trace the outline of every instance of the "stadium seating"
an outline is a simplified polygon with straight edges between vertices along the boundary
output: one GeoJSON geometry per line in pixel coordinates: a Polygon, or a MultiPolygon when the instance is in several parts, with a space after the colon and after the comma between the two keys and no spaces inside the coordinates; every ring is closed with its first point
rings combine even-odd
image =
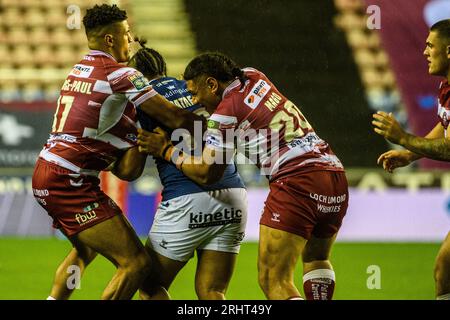
{"type": "MultiPolygon", "coordinates": [[[[0,54],[2,58],[0,65],[2,72],[0,76],[0,101],[9,102],[16,99],[29,101],[39,99],[54,99],[69,69],[88,50],[83,28],[71,30],[65,25],[71,13],[67,9],[69,5],[78,5],[83,15],[87,7],[92,6],[92,1],[84,0],[25,0],[17,1],[5,0],[1,2],[0,19],[0,54]],[[25,85],[26,81],[33,84],[25,85]],[[20,86],[14,89],[14,85],[20,86]]],[[[190,58],[195,55],[195,47],[192,35],[189,30],[189,24],[183,6],[183,0],[141,0],[137,1],[121,1],[120,6],[128,10],[129,20],[137,35],[148,39],[151,46],[161,51],[167,60],[170,75],[179,76],[190,58]]]]}
{"type": "MultiPolygon", "coordinates": [[[[264,71],[283,93],[299,106],[321,137],[327,140],[346,166],[374,166],[376,157],[386,148],[385,142],[373,135],[370,121],[373,111],[368,104],[365,87],[362,82],[358,66],[352,57],[353,47],[348,44],[346,33],[335,25],[335,19],[341,12],[332,1],[293,1],[289,0],[271,1],[269,6],[256,10],[251,1],[216,2],[213,7],[207,2],[192,0],[186,0],[186,7],[190,15],[192,29],[196,37],[198,51],[217,50],[227,53],[243,66],[252,66],[264,71]]],[[[373,49],[380,41],[378,35],[371,35],[368,39],[361,29],[366,25],[355,12],[352,23],[359,28],[359,39],[366,40],[365,48],[366,54],[371,56],[371,64],[379,74],[379,66],[386,57],[373,49]]],[[[362,1],[350,2],[351,8],[362,8],[362,1]]]]}
{"type": "Polygon", "coordinates": [[[136,36],[142,37],[148,40],[147,46],[154,48],[160,52],[165,57],[168,68],[168,74],[175,77],[179,77],[183,72],[185,67],[190,60],[196,53],[194,37],[190,29],[189,20],[184,7],[184,1],[180,0],[135,0],[131,1],[121,1],[125,5],[130,14],[130,22],[133,26],[133,30],[136,36]]]}
{"type": "Polygon", "coordinates": [[[359,71],[366,92],[366,96],[370,107],[375,110],[383,110],[396,113],[403,112],[403,108],[396,84],[394,75],[390,67],[388,56],[384,51],[377,30],[372,30],[368,28],[366,23],[367,17],[363,0],[334,0],[338,13],[335,18],[335,25],[346,33],[348,43],[352,49],[353,55],[359,71]]]}
{"type": "Polygon", "coordinates": [[[2,72],[0,76],[0,102],[10,102],[15,100],[26,101],[35,101],[45,99],[53,101],[69,69],[87,50],[84,30],[80,28],[71,30],[65,24],[70,15],[67,11],[67,5],[78,5],[82,14],[88,6],[92,5],[92,1],[84,0],[71,1],[63,0],[23,0],[19,1],[3,0],[1,4],[0,17],[0,54],[2,58],[0,65],[2,72]]]}

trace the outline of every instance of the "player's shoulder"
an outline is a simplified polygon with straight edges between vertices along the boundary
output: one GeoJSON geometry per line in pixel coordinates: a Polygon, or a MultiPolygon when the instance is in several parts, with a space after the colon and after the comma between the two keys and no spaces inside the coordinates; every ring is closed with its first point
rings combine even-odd
{"type": "Polygon", "coordinates": [[[251,67],[246,67],[242,69],[242,70],[247,77],[251,76],[252,77],[266,77],[266,75],[261,71],[255,68],[251,67]]]}
{"type": "Polygon", "coordinates": [[[447,101],[449,98],[450,100],[450,84],[449,84],[447,79],[444,80],[440,82],[439,93],[440,100],[447,101]]]}
{"type": "Polygon", "coordinates": [[[162,77],[150,80],[150,84],[155,88],[166,88],[170,90],[174,90],[180,88],[186,88],[186,82],[183,80],[179,80],[175,78],[165,76],[167,77],[162,77]]]}

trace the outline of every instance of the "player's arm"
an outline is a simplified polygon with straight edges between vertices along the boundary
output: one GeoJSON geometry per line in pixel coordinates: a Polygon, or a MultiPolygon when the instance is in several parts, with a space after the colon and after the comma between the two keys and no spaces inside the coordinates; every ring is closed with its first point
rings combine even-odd
{"type": "Polygon", "coordinates": [[[426,157],[431,159],[445,161],[450,161],[450,140],[444,137],[438,138],[425,138],[416,136],[406,133],[404,137],[399,142],[402,146],[420,156],[426,157]]]}
{"type": "MultiPolygon", "coordinates": [[[[423,138],[426,139],[439,139],[444,138],[444,129],[441,123],[440,122],[423,138]]],[[[425,156],[424,154],[418,153],[413,152],[413,148],[410,148],[404,147],[409,150],[404,150],[409,153],[409,155],[411,162],[415,161],[425,156]]]]}
{"type": "Polygon", "coordinates": [[[119,159],[115,161],[111,170],[114,175],[123,180],[130,181],[135,180],[140,177],[143,171],[146,161],[147,155],[143,154],[139,152],[138,145],[127,150],[119,159]]]}
{"type": "Polygon", "coordinates": [[[203,150],[201,156],[192,156],[182,152],[174,146],[165,132],[158,127],[154,132],[150,132],[139,129],[138,139],[139,151],[158,157],[175,164],[178,169],[185,175],[198,184],[205,185],[213,184],[221,179],[227,166],[230,157],[226,158],[224,153],[206,146],[203,150]]]}
{"type": "Polygon", "coordinates": [[[395,144],[401,145],[409,151],[410,162],[418,159],[422,157],[426,157],[435,160],[450,161],[450,141],[444,137],[444,129],[440,123],[435,126],[426,137],[420,137],[407,133],[400,125],[397,120],[393,117],[391,113],[379,112],[373,116],[375,120],[372,122],[374,126],[374,131],[384,137],[388,140],[395,144]]]}
{"type": "Polygon", "coordinates": [[[194,134],[194,128],[197,126],[202,129],[202,133],[206,128],[206,122],[204,117],[197,115],[177,107],[162,96],[157,94],[140,104],[140,108],[149,116],[170,129],[185,128],[192,134],[194,134]]]}

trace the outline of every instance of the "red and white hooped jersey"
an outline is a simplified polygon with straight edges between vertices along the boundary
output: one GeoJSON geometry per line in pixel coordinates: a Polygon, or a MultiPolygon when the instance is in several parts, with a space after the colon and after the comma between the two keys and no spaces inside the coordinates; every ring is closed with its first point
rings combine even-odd
{"type": "Polygon", "coordinates": [[[243,86],[238,78],[225,89],[222,100],[208,122],[207,145],[213,148],[223,150],[236,148],[260,168],[263,174],[268,176],[271,181],[299,170],[306,171],[322,170],[343,171],[344,169],[340,161],[332,151],[329,145],[317,135],[302,113],[293,103],[283,96],[263,73],[253,68],[244,68],[246,80],[243,86]]]}
{"type": "Polygon", "coordinates": [[[440,85],[439,89],[438,106],[438,116],[441,123],[447,133],[447,129],[450,122],[450,85],[447,80],[443,80],[440,85]]]}
{"type": "Polygon", "coordinates": [[[158,93],[149,84],[147,79],[137,70],[120,64],[110,55],[102,51],[92,50],[77,64],[73,68],[62,86],[55,113],[50,137],[40,154],[42,158],[78,173],[95,174],[106,168],[125,150],[136,145],[137,121],[135,107],[158,93]]]}

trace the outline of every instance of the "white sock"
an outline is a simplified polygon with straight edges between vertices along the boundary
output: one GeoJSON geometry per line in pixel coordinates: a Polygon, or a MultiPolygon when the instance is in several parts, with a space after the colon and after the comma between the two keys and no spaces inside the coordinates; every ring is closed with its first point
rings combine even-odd
{"type": "Polygon", "coordinates": [[[441,295],[436,297],[436,300],[450,300],[450,293],[446,293],[448,294],[441,295]]]}
{"type": "Polygon", "coordinates": [[[50,296],[48,296],[46,300],[56,300],[54,297],[50,296]]]}
{"type": "Polygon", "coordinates": [[[315,269],[303,275],[303,283],[309,280],[315,279],[318,278],[323,278],[330,279],[334,281],[335,281],[335,274],[333,270],[329,269],[315,269]]]}

